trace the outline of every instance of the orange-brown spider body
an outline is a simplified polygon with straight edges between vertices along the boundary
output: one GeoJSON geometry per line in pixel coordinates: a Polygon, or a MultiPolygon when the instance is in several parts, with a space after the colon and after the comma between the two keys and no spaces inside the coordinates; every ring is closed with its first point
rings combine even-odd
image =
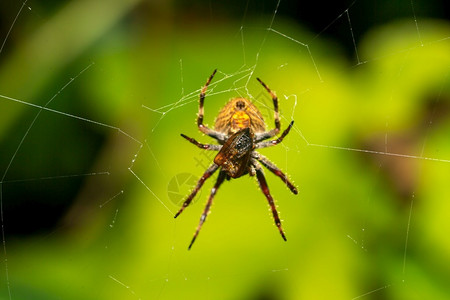
{"type": "Polygon", "coordinates": [[[290,131],[293,125],[293,120],[277,139],[273,139],[280,131],[280,122],[278,108],[278,99],[276,95],[267,85],[257,78],[257,79],[272,97],[274,109],[274,118],[275,128],[266,132],[266,126],[260,111],[248,100],[244,98],[233,98],[222,108],[216,119],[214,130],[203,123],[204,111],[204,101],[207,88],[215,74],[215,70],[201,90],[197,118],[197,126],[201,132],[215,139],[220,144],[203,144],[183,134],[181,136],[201,149],[218,151],[213,162],[198,181],[196,185],[174,217],[178,217],[191,202],[204,183],[215,171],[220,170],[215,184],[212,189],[199,223],[189,246],[191,248],[210,210],[214,196],[225,179],[237,178],[248,173],[251,177],[256,175],[258,183],[270,206],[275,223],[282,237],[286,241],[274,200],[271,195],[263,172],[262,165],[270,171],[281,179],[294,194],[298,193],[297,189],[277,166],[255,150],[259,149],[274,146],[282,142],[284,138],[290,131]]]}

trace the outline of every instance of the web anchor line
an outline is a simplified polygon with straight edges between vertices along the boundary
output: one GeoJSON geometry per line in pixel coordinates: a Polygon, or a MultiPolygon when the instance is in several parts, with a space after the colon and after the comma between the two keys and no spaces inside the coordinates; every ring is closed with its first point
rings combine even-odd
{"type": "MultiPolygon", "coordinates": [[[[22,4],[11,25],[9,28],[7,33],[3,41],[1,46],[0,47],[0,54],[2,53],[5,45],[10,35],[13,28],[21,13],[24,7],[27,6],[27,1],[29,0],[25,0],[22,4]]],[[[31,11],[31,9],[28,5],[28,9],[30,9],[31,11]]]]}
{"type": "Polygon", "coordinates": [[[305,47],[307,50],[313,64],[316,72],[319,78],[320,82],[324,82],[321,75],[319,71],[316,63],[310,49],[309,44],[303,43],[291,37],[272,28],[268,28],[268,30],[286,38],[300,45],[305,47]]]}
{"type": "Polygon", "coordinates": [[[440,159],[436,158],[405,154],[395,153],[380,151],[361,149],[346,147],[335,146],[318,144],[310,143],[308,143],[307,146],[326,148],[342,150],[366,153],[383,155],[390,156],[407,158],[424,160],[433,161],[439,162],[450,163],[450,159],[440,159]]]}
{"type": "Polygon", "coordinates": [[[96,121],[86,118],[72,114],[60,111],[43,106],[28,102],[11,97],[4,95],[0,94],[0,98],[1,98],[26,105],[30,106],[46,111],[66,116],[70,118],[77,119],[86,122],[90,123],[107,128],[113,129],[126,136],[139,144],[143,144],[139,140],[135,138],[118,127],[96,121]]]}
{"type": "Polygon", "coordinates": [[[174,214],[155,193],[151,190],[149,186],[145,184],[143,180],[130,168],[127,169],[136,177],[136,179],[139,181],[159,202],[170,214],[171,215],[173,215],[174,214]]]}

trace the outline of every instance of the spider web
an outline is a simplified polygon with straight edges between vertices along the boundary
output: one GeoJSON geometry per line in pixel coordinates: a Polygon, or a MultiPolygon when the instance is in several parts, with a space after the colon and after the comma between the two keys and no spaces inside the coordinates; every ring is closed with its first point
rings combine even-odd
{"type": "MultiPolygon", "coordinates": [[[[316,30],[301,29],[305,26],[283,17],[289,2],[278,0],[260,5],[249,1],[236,7],[240,21],[223,26],[221,8],[210,3],[201,28],[163,32],[158,21],[149,32],[155,35],[141,41],[143,50],[134,52],[140,65],[125,65],[133,78],[148,78],[137,83],[116,74],[125,72],[102,56],[120,57],[124,47],[116,39],[135,42],[121,27],[129,28],[139,1],[100,4],[101,8],[81,2],[68,2],[55,17],[45,15],[34,2],[9,2],[13,7],[1,46],[2,79],[14,75],[36,92],[19,91],[17,86],[0,85],[0,103],[3,122],[2,143],[0,199],[3,251],[2,297],[10,300],[33,297],[58,298],[82,298],[161,299],[202,296],[206,298],[264,298],[337,297],[346,299],[401,298],[422,294],[445,298],[445,279],[449,273],[444,229],[449,227],[443,207],[448,190],[445,180],[450,164],[450,150],[444,134],[449,126],[448,117],[449,24],[419,17],[426,12],[421,2],[411,1],[400,7],[405,18],[396,25],[380,23],[378,30],[364,32],[359,14],[362,3],[355,1],[338,10],[316,30]],[[293,179],[301,194],[292,196],[278,179],[266,172],[267,181],[281,213],[289,243],[281,241],[264,206],[264,197],[249,177],[224,183],[215,199],[215,206],[191,252],[185,251],[215,177],[207,182],[192,204],[176,221],[172,218],[187,193],[214,157],[214,152],[202,151],[180,140],[179,132],[206,143],[212,141],[196,132],[195,119],[201,85],[216,66],[220,70],[210,85],[205,102],[205,122],[210,125],[227,99],[237,96],[250,98],[261,111],[270,129],[273,123],[272,100],[254,78],[261,77],[278,95],[283,130],[292,119],[296,123],[282,145],[261,151],[293,179]],[[87,21],[108,6],[109,12],[85,38],[69,45],[76,47],[60,56],[47,55],[34,44],[38,38],[62,40],[44,24],[80,27],[77,12],[83,6],[87,21]],[[85,153],[78,165],[39,170],[40,155],[25,157],[31,153],[53,153],[44,164],[58,165],[59,157],[52,149],[56,146],[66,150],[63,156],[77,157],[76,152],[85,153]],[[162,53],[155,54],[168,61],[168,66],[143,69],[156,59],[144,51],[155,41],[176,45],[168,58],[162,53]],[[55,210],[27,194],[15,195],[20,189],[67,198],[68,204],[55,210]],[[15,49],[32,53],[41,64],[27,72],[34,76],[27,82],[20,55],[15,59],[15,49]],[[166,91],[161,99],[145,91],[135,91],[146,82],[160,82],[166,91]],[[62,215],[61,220],[37,232],[32,229],[51,214],[62,215]],[[60,133],[55,128],[67,122],[87,133],[60,133]],[[24,202],[37,210],[28,212],[19,204],[10,203],[24,196],[32,199],[24,202]],[[83,149],[96,138],[102,141],[94,154],[83,149]],[[40,23],[43,29],[35,34],[23,23],[40,23]],[[117,21],[119,34],[110,37],[108,33],[117,21]],[[14,222],[16,206],[25,219],[14,222]],[[41,71],[48,68],[58,68],[57,76],[41,71]],[[343,31],[336,42],[328,32],[343,31]],[[100,41],[94,51],[86,50],[92,41],[100,41]],[[421,63],[424,77],[413,77],[421,63]],[[94,86],[94,93],[83,93],[83,86],[94,86]],[[338,43],[350,45],[347,57],[338,43]],[[112,102],[91,100],[108,95],[112,102]],[[92,96],[80,104],[76,103],[79,96],[92,96]],[[403,92],[406,86],[422,95],[403,92]],[[69,72],[64,68],[63,57],[71,67],[69,72]],[[191,47],[199,53],[188,56],[191,47]],[[120,103],[118,99],[127,99],[131,104],[120,103]],[[234,46],[221,52],[229,42],[234,46]],[[77,191],[68,187],[74,181],[77,191]],[[193,47],[197,43],[209,49],[193,47]]],[[[62,34],[78,38],[76,30],[62,34]]],[[[141,19],[138,28],[148,24],[141,19]]]]}

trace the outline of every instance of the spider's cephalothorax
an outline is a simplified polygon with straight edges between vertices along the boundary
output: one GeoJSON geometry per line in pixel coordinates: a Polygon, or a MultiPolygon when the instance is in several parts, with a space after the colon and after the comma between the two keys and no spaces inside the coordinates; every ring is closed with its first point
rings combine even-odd
{"type": "Polygon", "coordinates": [[[221,132],[228,133],[226,134],[231,135],[242,129],[250,127],[254,132],[265,132],[265,124],[262,116],[259,110],[248,100],[244,98],[234,98],[229,101],[221,110],[218,115],[215,122],[215,130],[221,132]]]}
{"type": "Polygon", "coordinates": [[[266,132],[264,121],[260,112],[250,101],[244,98],[235,98],[230,100],[222,109],[216,119],[214,130],[203,124],[205,94],[208,86],[215,74],[216,69],[209,78],[200,93],[199,110],[197,118],[197,124],[200,131],[218,141],[219,145],[211,144],[202,144],[193,139],[182,134],[180,135],[201,149],[218,151],[214,161],[198,181],[196,186],[175,216],[175,218],[187,207],[205,182],[216,170],[220,168],[219,175],[210,195],[192,240],[189,246],[191,248],[209,212],[214,197],[218,189],[225,179],[237,178],[248,173],[251,177],[256,175],[258,183],[270,206],[275,222],[283,239],[286,240],[274,201],[270,193],[261,165],[265,167],[281,179],[294,194],[298,193],[296,188],[279,168],[265,157],[254,150],[280,144],[293,125],[293,120],[283,132],[279,138],[266,141],[279,133],[280,127],[277,96],[258,77],[257,79],[272,97],[274,109],[275,128],[266,132]]]}

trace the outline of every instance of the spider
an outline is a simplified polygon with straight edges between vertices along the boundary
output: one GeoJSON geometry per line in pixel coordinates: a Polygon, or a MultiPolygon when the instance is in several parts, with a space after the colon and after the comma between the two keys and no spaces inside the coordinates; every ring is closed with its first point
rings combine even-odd
{"type": "Polygon", "coordinates": [[[278,99],[275,93],[263,82],[258,77],[257,79],[272,97],[274,109],[275,128],[266,132],[266,125],[260,112],[250,101],[244,98],[233,98],[221,109],[215,121],[215,128],[211,129],[203,123],[205,93],[217,70],[214,70],[201,90],[199,102],[199,109],[197,117],[197,126],[201,132],[215,139],[220,144],[203,144],[183,134],[181,136],[201,149],[218,151],[213,162],[198,181],[196,185],[174,217],[177,218],[191,202],[208,178],[212,176],[214,172],[220,168],[217,180],[213,187],[195,232],[188,249],[191,249],[210,210],[214,196],[225,179],[238,178],[246,174],[256,177],[261,190],[267,199],[271,209],[275,223],[282,237],[286,242],[286,237],[283,231],[278,213],[273,199],[271,195],[262,169],[261,164],[281,179],[294,194],[298,193],[297,188],[292,184],[284,173],[264,156],[255,150],[280,144],[293,126],[293,120],[278,139],[267,140],[277,135],[280,131],[280,124],[278,108],[278,99]]]}

